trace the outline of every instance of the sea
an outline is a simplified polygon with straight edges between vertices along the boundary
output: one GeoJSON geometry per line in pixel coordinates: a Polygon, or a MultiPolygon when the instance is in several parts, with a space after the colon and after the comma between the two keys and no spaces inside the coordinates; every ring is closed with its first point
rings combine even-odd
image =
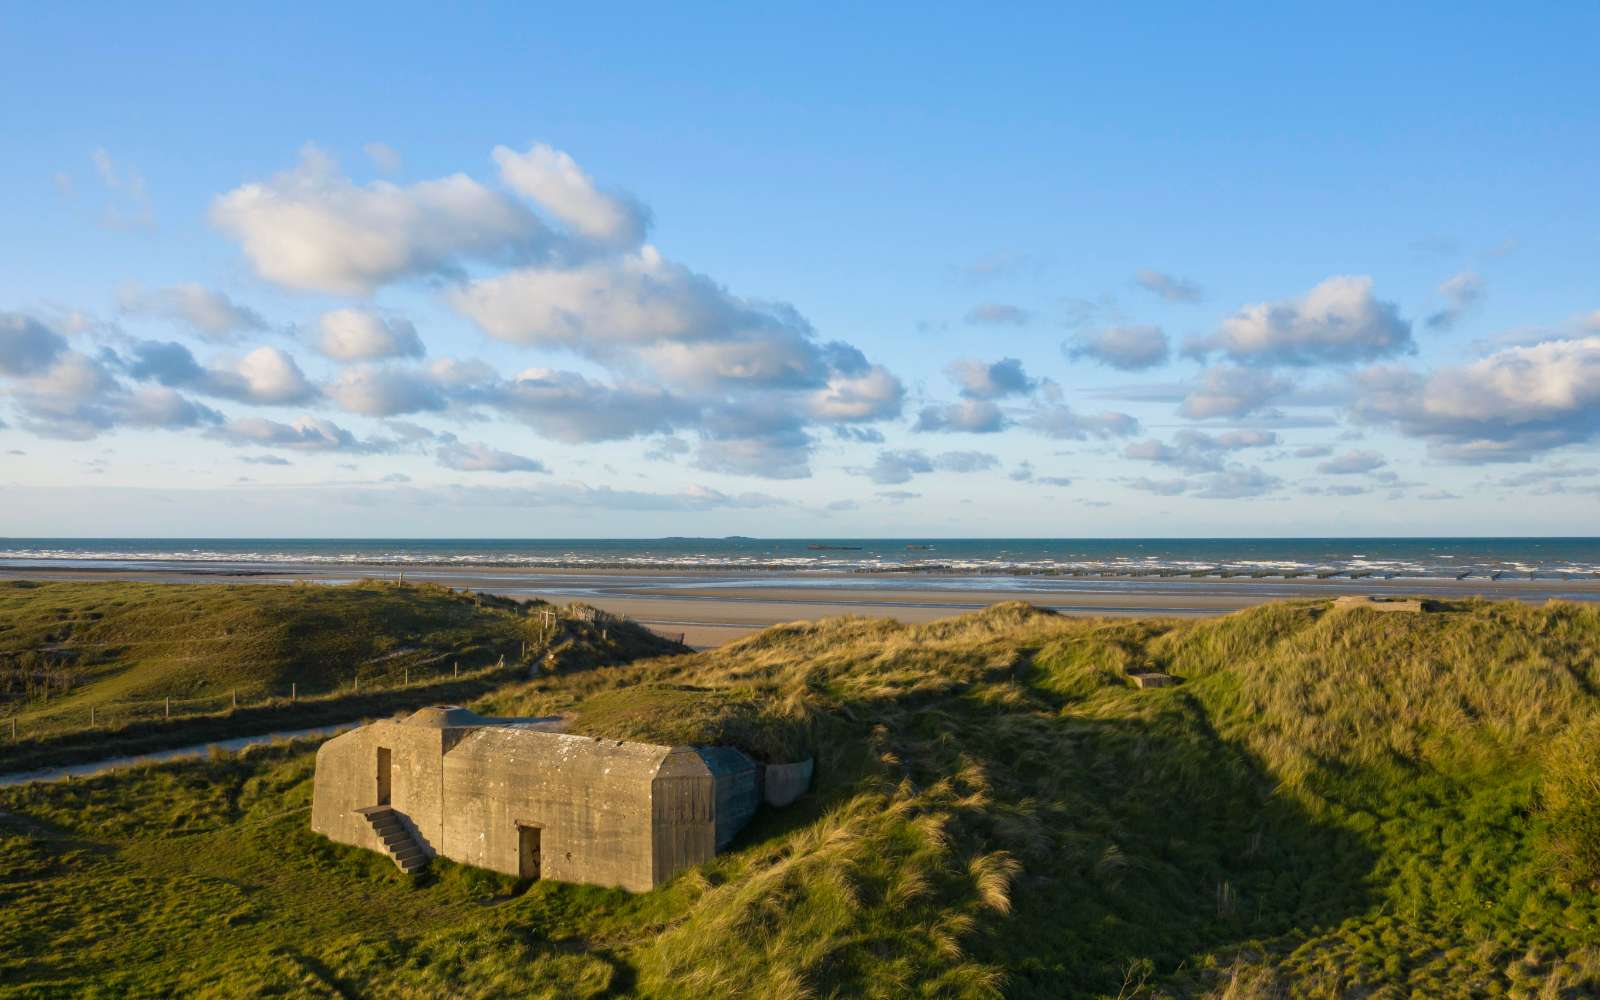
{"type": "Polygon", "coordinates": [[[294,566],[404,569],[408,567],[733,572],[741,575],[916,574],[999,577],[1112,575],[1462,579],[1474,578],[1600,579],[1600,537],[1416,538],[1039,539],[961,538],[714,538],[672,537],[650,539],[344,539],[0,538],[0,568],[43,567],[148,570],[268,571],[294,566]]]}

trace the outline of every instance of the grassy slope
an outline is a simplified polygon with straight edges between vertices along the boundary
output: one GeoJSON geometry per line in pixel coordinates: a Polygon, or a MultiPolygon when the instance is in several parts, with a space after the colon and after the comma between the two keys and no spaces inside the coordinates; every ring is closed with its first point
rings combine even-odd
{"type": "Polygon", "coordinates": [[[175,711],[215,711],[236,690],[242,704],[286,695],[295,683],[301,696],[345,694],[358,680],[367,690],[452,674],[455,663],[468,672],[505,658],[514,663],[527,643],[531,657],[549,651],[553,662],[614,662],[674,649],[636,628],[614,628],[602,643],[597,626],[566,620],[551,638],[523,606],[505,599],[436,587],[372,582],[339,587],[265,585],[247,586],[0,582],[0,714],[17,713],[21,733],[38,736],[87,727],[89,706],[97,707],[101,728],[129,722],[136,714],[120,705],[148,701],[142,715],[161,714],[160,698],[175,698],[175,711]],[[44,677],[52,680],[49,698],[38,688],[44,677]],[[184,699],[217,699],[185,704],[184,699]]]}
{"type": "Polygon", "coordinates": [[[916,628],[856,619],[781,627],[713,652],[538,679],[482,700],[485,712],[567,711],[660,738],[742,724],[752,700],[784,733],[774,757],[800,732],[819,757],[817,789],[791,809],[762,815],[724,857],[642,896],[553,884],[517,885],[446,864],[434,881],[412,887],[380,859],[320,842],[304,831],[310,755],[283,751],[1,793],[0,892],[0,994],[51,995],[99,981],[108,995],[159,991],[359,995],[932,996],[1258,995],[1349,996],[1588,995],[1600,987],[1600,901],[1591,887],[1567,885],[1551,871],[1538,792],[1548,744],[1600,717],[1600,610],[1567,606],[1469,605],[1445,614],[1406,618],[1299,603],[1193,623],[1071,621],[1015,605],[916,628]],[[1126,666],[1161,666],[1185,679],[1177,688],[1135,691],[1120,676],[1126,666]],[[684,712],[632,711],[630,689],[644,706],[679,706],[684,712]]]}

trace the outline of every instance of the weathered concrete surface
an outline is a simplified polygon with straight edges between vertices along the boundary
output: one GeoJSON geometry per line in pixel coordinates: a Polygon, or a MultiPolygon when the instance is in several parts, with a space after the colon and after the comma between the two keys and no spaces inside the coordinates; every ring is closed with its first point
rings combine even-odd
{"type": "Polygon", "coordinates": [[[1408,599],[1397,597],[1358,595],[1343,595],[1333,601],[1334,609],[1339,610],[1360,608],[1380,612],[1420,614],[1425,610],[1421,599],[1408,599]]]}
{"type": "Polygon", "coordinates": [[[788,764],[769,764],[764,767],[763,795],[765,803],[777,807],[787,806],[804,794],[809,788],[814,769],[814,760],[809,758],[800,762],[788,764]]]}
{"type": "Polygon", "coordinates": [[[1127,675],[1137,688],[1157,688],[1173,686],[1177,683],[1177,679],[1172,675],[1155,671],[1130,671],[1127,675]]]}
{"type": "Polygon", "coordinates": [[[381,851],[384,845],[358,810],[381,804],[380,760],[389,760],[388,802],[425,853],[517,876],[526,874],[533,842],[537,841],[538,877],[644,891],[715,855],[753,816],[757,803],[755,762],[734,748],[670,747],[549,732],[514,720],[484,719],[462,709],[424,709],[404,721],[380,721],[328,741],[318,752],[311,829],[342,842],[381,851]]]}
{"type": "Polygon", "coordinates": [[[718,851],[725,849],[754,816],[761,803],[761,766],[741,751],[727,747],[710,747],[696,750],[715,780],[715,846],[718,851]]]}

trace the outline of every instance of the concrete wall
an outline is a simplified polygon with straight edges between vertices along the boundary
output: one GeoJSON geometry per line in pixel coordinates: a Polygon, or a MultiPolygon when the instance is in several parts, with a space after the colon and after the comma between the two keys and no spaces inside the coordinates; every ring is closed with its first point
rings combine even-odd
{"type": "Polygon", "coordinates": [[[442,730],[411,727],[384,720],[338,736],[324,743],[317,755],[311,829],[333,839],[380,851],[383,847],[367,820],[353,811],[378,804],[377,764],[379,747],[391,750],[391,803],[426,853],[441,854],[440,770],[442,730]]]}
{"type": "Polygon", "coordinates": [[[715,850],[720,851],[725,849],[754,816],[761,803],[760,766],[751,758],[738,749],[727,747],[700,748],[696,752],[706,764],[715,781],[715,850]]]}
{"type": "Polygon", "coordinates": [[[645,891],[716,855],[752,817],[760,802],[756,764],[738,750],[674,748],[540,731],[508,725],[460,725],[467,713],[455,708],[453,719],[439,710],[424,710],[406,722],[380,721],[329,740],[318,750],[311,824],[314,831],[341,842],[381,851],[382,844],[358,809],[378,805],[378,750],[390,750],[390,804],[427,854],[514,875],[520,874],[520,827],[540,829],[540,877],[645,891]]]}
{"type": "Polygon", "coordinates": [[[716,783],[705,761],[691,748],[676,748],[665,757],[651,785],[652,822],[652,876],[655,884],[664,883],[680,871],[711,859],[715,855],[716,783]]]}
{"type": "Polygon", "coordinates": [[[518,874],[519,824],[540,827],[541,877],[645,891],[654,886],[651,782],[668,748],[564,735],[489,728],[470,732],[443,758],[446,857],[512,875],[518,874]]]}
{"type": "Polygon", "coordinates": [[[807,791],[813,775],[814,759],[807,759],[798,763],[786,764],[770,764],[765,766],[763,777],[763,796],[767,804],[777,807],[787,806],[807,791]]]}

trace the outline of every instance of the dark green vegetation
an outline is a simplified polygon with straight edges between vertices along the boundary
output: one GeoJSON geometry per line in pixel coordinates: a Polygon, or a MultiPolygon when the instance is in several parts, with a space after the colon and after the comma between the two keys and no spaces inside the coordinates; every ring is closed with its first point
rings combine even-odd
{"type": "Polygon", "coordinates": [[[106,776],[81,783],[0,790],[0,996],[115,995],[829,997],[863,996],[1580,997],[1600,992],[1600,903],[1595,882],[1594,740],[1600,717],[1600,609],[1470,603],[1426,616],[1331,611],[1313,602],[1275,605],[1201,622],[1065,620],[1018,604],[922,627],[856,619],[779,627],[715,651],[538,677],[501,688],[473,706],[488,713],[576,713],[579,727],[614,726],[648,739],[718,733],[774,760],[813,747],[819,766],[815,790],[788,810],[764,813],[719,860],[642,896],[548,883],[518,884],[444,863],[414,884],[379,857],[321,842],[305,831],[312,756],[293,748],[106,776]],[[1151,666],[1182,678],[1175,688],[1134,690],[1122,672],[1151,666]]]}
{"type": "Polygon", "coordinates": [[[580,618],[579,611],[438,587],[369,582],[346,586],[223,586],[122,583],[0,583],[0,770],[14,770],[117,753],[131,753],[249,733],[314,726],[393,712],[399,708],[473,698],[533,669],[557,671],[669,653],[681,648],[628,623],[580,618]],[[21,740],[8,743],[10,717],[15,715],[21,740]]]}

